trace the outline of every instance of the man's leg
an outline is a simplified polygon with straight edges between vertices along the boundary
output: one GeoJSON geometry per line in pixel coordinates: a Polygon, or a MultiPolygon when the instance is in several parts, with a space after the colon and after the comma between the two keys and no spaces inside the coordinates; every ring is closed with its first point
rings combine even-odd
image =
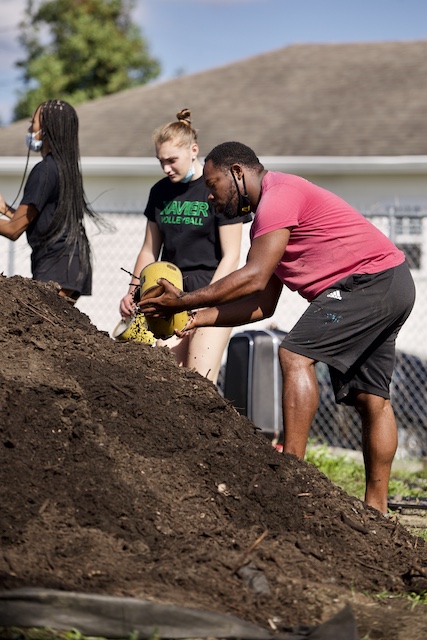
{"type": "Polygon", "coordinates": [[[311,425],[318,407],[319,397],[319,392],[314,360],[287,350],[282,347],[278,349],[283,378],[283,415],[284,437],[283,452],[295,454],[300,458],[304,458],[307,441],[311,425]]]}
{"type": "Polygon", "coordinates": [[[390,400],[361,391],[355,391],[355,407],[361,417],[362,423],[362,442],[365,467],[366,485],[365,502],[385,514],[387,513],[388,487],[392,464],[397,447],[397,429],[394,414],[390,400]]]}

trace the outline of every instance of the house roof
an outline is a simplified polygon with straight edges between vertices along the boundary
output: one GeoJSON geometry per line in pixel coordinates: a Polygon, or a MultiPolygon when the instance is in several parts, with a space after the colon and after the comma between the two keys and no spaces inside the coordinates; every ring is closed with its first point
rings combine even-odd
{"type": "MultiPolygon", "coordinates": [[[[203,72],[180,77],[164,82],[155,82],[77,106],[80,124],[80,147],[82,156],[101,157],[152,157],[154,153],[151,136],[156,127],[175,120],[176,113],[184,107],[191,108],[193,124],[199,131],[200,152],[203,157],[218,143],[229,140],[237,140],[251,146],[258,156],[406,156],[427,155],[427,41],[338,44],[297,44],[203,72]]],[[[0,129],[0,156],[21,156],[25,153],[24,136],[27,126],[26,121],[21,121],[0,129]]]]}

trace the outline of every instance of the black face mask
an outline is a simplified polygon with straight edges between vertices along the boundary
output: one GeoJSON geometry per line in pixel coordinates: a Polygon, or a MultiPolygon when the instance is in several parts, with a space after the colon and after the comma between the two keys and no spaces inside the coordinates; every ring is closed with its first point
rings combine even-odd
{"type": "Polygon", "coordinates": [[[243,186],[244,192],[243,194],[241,193],[234,173],[232,169],[230,169],[232,174],[239,198],[239,204],[238,209],[239,211],[237,215],[243,215],[247,214],[251,212],[251,206],[248,194],[247,193],[244,175],[242,175],[243,186]]]}

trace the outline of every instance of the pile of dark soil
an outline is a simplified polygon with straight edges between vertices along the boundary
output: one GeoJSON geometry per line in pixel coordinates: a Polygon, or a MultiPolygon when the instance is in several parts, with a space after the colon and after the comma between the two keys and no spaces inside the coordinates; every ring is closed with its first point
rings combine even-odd
{"type": "Polygon", "coordinates": [[[31,586],[118,596],[129,596],[230,614],[269,629],[273,620],[278,630],[301,624],[315,625],[325,621],[349,603],[356,616],[360,637],[421,640],[426,638],[427,610],[422,604],[412,610],[407,599],[393,597],[376,600],[370,596],[387,591],[392,596],[427,589],[427,545],[395,520],[389,520],[338,488],[312,466],[276,451],[262,434],[221,397],[214,385],[195,373],[178,367],[167,348],[159,349],[135,343],[120,343],[96,329],[87,317],[58,296],[54,284],[43,285],[21,277],[0,278],[1,327],[0,452],[0,589],[5,590],[31,586]],[[243,567],[263,575],[262,589],[248,580],[243,567]]]}

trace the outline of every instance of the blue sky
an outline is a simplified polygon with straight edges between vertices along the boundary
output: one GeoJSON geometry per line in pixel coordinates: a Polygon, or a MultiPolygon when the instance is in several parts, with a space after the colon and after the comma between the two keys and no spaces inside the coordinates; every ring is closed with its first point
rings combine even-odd
{"type": "MultiPolygon", "coordinates": [[[[327,43],[427,39],[427,0],[305,0],[137,0],[132,14],[148,43],[151,54],[160,60],[163,69],[162,79],[172,78],[178,73],[194,73],[281,48],[294,43],[327,43]]],[[[17,40],[19,32],[18,25],[23,16],[26,0],[0,0],[0,120],[6,125],[10,120],[13,106],[16,101],[16,91],[23,88],[19,71],[13,64],[24,56],[17,40]]]]}

